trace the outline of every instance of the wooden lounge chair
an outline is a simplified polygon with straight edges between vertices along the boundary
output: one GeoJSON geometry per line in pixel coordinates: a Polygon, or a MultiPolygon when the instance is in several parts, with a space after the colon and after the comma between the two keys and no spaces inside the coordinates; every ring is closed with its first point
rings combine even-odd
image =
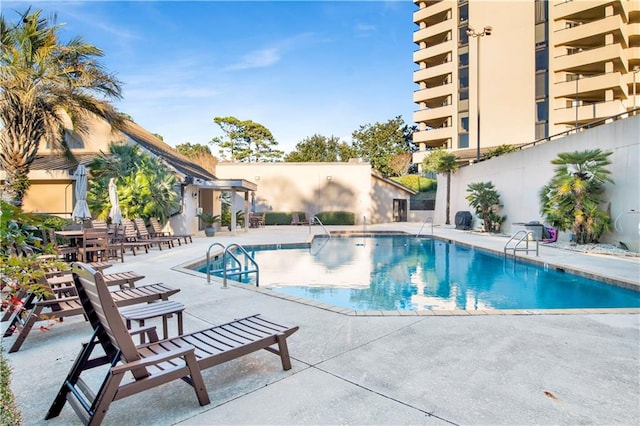
{"type": "Polygon", "coordinates": [[[85,424],[100,424],[112,402],[171,381],[181,379],[192,385],[200,405],[207,405],[210,401],[201,373],[202,370],[262,349],[278,354],[284,369],[289,370],[291,366],[286,339],[299,327],[287,327],[257,315],[237,320],[205,330],[160,341],[153,327],[142,329],[152,342],[136,346],[120,315],[102,278],[101,274],[82,264],[76,264],[74,275],[82,304],[85,308],[94,332],[89,342],[84,345],[44,419],[57,417],[67,401],[85,424]],[[102,365],[110,366],[98,391],[94,392],[81,376],[86,371],[102,365]]]}
{"type": "Polygon", "coordinates": [[[173,248],[173,239],[170,237],[151,237],[142,218],[134,218],[133,221],[138,234],[138,240],[143,241],[149,243],[150,246],[154,245],[158,246],[159,250],[162,250],[162,246],[166,244],[167,248],[173,248]]]}
{"type": "Polygon", "coordinates": [[[297,212],[293,212],[292,215],[292,220],[291,225],[308,225],[309,223],[309,221],[305,219],[300,219],[299,215],[297,212]]]}
{"type": "Polygon", "coordinates": [[[184,243],[193,242],[192,237],[194,236],[191,234],[179,234],[171,233],[167,231],[163,231],[161,226],[157,218],[153,217],[149,219],[149,223],[152,229],[150,233],[152,237],[171,237],[177,240],[179,245],[181,245],[180,239],[184,240],[184,243]]]}
{"type": "Polygon", "coordinates": [[[124,248],[126,249],[130,249],[133,255],[136,256],[137,255],[136,251],[139,249],[143,249],[147,254],[150,243],[146,241],[141,241],[138,236],[138,233],[136,229],[133,221],[129,219],[122,219],[122,223],[120,227],[118,227],[118,237],[120,238],[124,248]]]}
{"type": "MultiPolygon", "coordinates": [[[[51,321],[78,315],[84,315],[84,310],[77,295],[77,290],[73,281],[61,282],[53,285],[44,277],[40,277],[37,282],[44,288],[45,293],[42,297],[33,292],[23,294],[21,306],[13,310],[7,319],[9,322],[3,336],[5,338],[10,336],[19,329],[19,333],[9,350],[9,354],[18,351],[21,347],[35,324],[39,321],[51,321]]],[[[181,290],[161,284],[151,284],[143,286],[111,292],[112,298],[118,307],[128,306],[143,303],[149,303],[159,300],[167,300],[172,295],[181,290]]]]}
{"type": "MultiPolygon", "coordinates": [[[[108,286],[118,286],[122,289],[135,287],[136,282],[145,278],[145,276],[133,271],[122,271],[124,272],[119,272],[104,274],[104,279],[108,286]]],[[[73,280],[70,271],[49,270],[47,279],[48,283],[53,286],[60,285],[73,285],[73,280]]]]}

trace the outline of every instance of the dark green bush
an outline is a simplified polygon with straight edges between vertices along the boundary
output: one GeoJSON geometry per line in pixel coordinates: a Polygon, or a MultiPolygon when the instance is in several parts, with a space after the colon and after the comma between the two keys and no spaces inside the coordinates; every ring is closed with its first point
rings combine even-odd
{"type": "Polygon", "coordinates": [[[282,212],[267,211],[265,215],[265,225],[290,225],[292,220],[292,213],[282,212]]]}
{"type": "Polygon", "coordinates": [[[333,211],[331,212],[321,212],[316,215],[324,225],[355,225],[355,214],[351,212],[341,211],[333,211]]]}

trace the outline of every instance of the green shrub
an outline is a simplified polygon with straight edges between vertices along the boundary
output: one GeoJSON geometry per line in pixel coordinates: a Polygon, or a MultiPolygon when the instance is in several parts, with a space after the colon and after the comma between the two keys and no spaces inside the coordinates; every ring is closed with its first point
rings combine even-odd
{"type": "Polygon", "coordinates": [[[61,230],[65,227],[74,223],[71,219],[66,219],[55,216],[43,214],[37,214],[36,219],[39,223],[39,227],[47,229],[61,230]]]}
{"type": "Polygon", "coordinates": [[[394,177],[390,179],[412,189],[417,192],[422,192],[435,191],[437,188],[437,180],[429,178],[424,177],[419,175],[412,174],[410,175],[406,175],[399,177],[394,177]]]}
{"type": "Polygon", "coordinates": [[[355,225],[355,214],[351,212],[341,211],[333,211],[331,212],[321,212],[316,215],[319,219],[324,225],[355,225]]]}
{"type": "Polygon", "coordinates": [[[265,225],[290,225],[292,220],[292,213],[282,212],[267,211],[265,215],[265,225]]]}
{"type": "Polygon", "coordinates": [[[21,425],[21,414],[16,405],[15,399],[10,387],[11,374],[11,370],[5,357],[3,349],[0,342],[0,425],[21,425]]]}

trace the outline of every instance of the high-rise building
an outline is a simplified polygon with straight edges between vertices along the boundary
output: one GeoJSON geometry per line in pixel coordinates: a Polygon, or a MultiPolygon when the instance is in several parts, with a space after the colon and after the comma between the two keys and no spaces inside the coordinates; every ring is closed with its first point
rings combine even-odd
{"type": "Polygon", "coordinates": [[[500,1],[478,0],[413,0],[417,7],[413,19],[419,28],[414,32],[414,41],[418,46],[413,58],[418,68],[414,73],[414,82],[420,86],[414,93],[414,101],[418,106],[413,118],[418,127],[413,139],[420,149],[414,155],[414,162],[420,163],[430,148],[443,147],[463,158],[475,159],[479,151],[505,144],[516,145],[526,143],[568,130],[589,122],[631,110],[640,104],[640,0],[528,0],[500,1]]]}

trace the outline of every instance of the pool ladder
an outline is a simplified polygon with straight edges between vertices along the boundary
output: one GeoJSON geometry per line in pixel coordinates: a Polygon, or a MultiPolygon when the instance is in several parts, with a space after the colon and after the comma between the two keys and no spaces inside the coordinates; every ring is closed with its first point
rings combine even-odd
{"type": "Polygon", "coordinates": [[[535,251],[537,257],[539,254],[539,243],[537,239],[533,235],[532,231],[523,230],[519,230],[511,236],[507,242],[504,247],[504,256],[506,257],[508,251],[512,251],[512,254],[515,260],[517,251],[522,251],[526,253],[531,251],[535,251]],[[529,247],[529,242],[531,241],[535,242],[535,247],[529,247]]]}
{"type": "Polygon", "coordinates": [[[431,223],[431,234],[433,237],[433,217],[427,216],[423,221],[421,226],[419,230],[416,235],[416,239],[419,238],[420,235],[424,227],[427,223],[431,223]]]}
{"type": "Polygon", "coordinates": [[[309,221],[309,233],[311,233],[311,227],[314,223],[316,220],[321,227],[328,236],[328,238],[331,238],[331,234],[330,233],[323,224],[320,219],[316,216],[312,216],[310,220],[309,221]]]}
{"type": "Polygon", "coordinates": [[[217,242],[210,245],[207,251],[206,257],[207,283],[210,285],[211,273],[222,273],[223,279],[223,289],[228,288],[227,283],[227,278],[231,276],[241,277],[252,273],[256,273],[256,287],[259,287],[259,266],[253,257],[240,245],[236,243],[232,243],[225,247],[222,243],[217,242]],[[210,267],[211,259],[211,248],[218,247],[223,251],[222,268],[212,271],[210,267]],[[235,248],[243,257],[244,263],[230,250],[235,248]],[[228,267],[227,260],[231,261],[228,267]],[[249,270],[250,266],[254,269],[249,270]]]}

